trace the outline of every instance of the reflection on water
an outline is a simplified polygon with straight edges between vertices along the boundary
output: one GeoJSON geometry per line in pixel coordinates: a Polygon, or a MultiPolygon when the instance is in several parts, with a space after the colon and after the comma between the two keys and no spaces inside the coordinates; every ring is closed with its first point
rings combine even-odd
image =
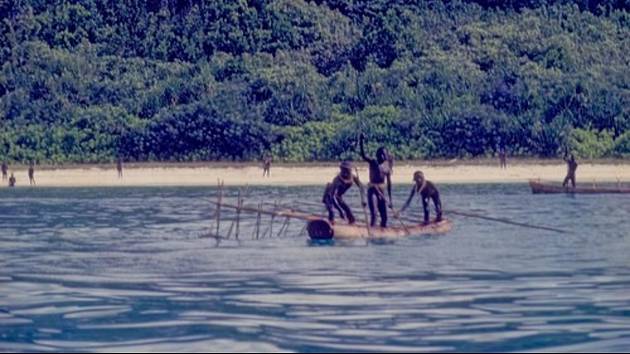
{"type": "MultiPolygon", "coordinates": [[[[454,216],[455,228],[449,235],[411,238],[385,243],[364,242],[311,244],[301,232],[303,224],[294,221],[285,236],[251,240],[253,220],[246,220],[239,242],[199,238],[211,228],[213,189],[202,188],[58,189],[0,190],[0,351],[417,351],[627,351],[630,345],[630,244],[628,228],[630,205],[626,196],[533,196],[525,186],[481,186],[443,186],[444,207],[510,218],[517,221],[568,229],[569,234],[558,234],[454,216]]],[[[250,191],[252,201],[264,196],[294,205],[297,200],[319,201],[320,188],[258,188],[250,191]]],[[[396,191],[399,205],[408,191],[403,187],[396,191]]],[[[311,211],[322,212],[318,206],[303,206],[311,211]]]]}

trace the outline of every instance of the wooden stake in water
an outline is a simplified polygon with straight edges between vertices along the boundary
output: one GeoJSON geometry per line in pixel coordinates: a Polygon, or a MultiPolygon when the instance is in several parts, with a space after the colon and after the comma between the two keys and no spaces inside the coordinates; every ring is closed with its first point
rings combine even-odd
{"type": "Polygon", "coordinates": [[[228,231],[228,233],[226,237],[224,238],[229,239],[230,239],[231,236],[234,229],[235,223],[236,222],[232,222],[228,231]]]}
{"type": "Polygon", "coordinates": [[[288,217],[286,217],[281,227],[276,236],[278,238],[280,238],[283,233],[285,232],[288,227],[290,220],[290,218],[288,217]]]}
{"type": "Polygon", "coordinates": [[[286,221],[286,225],[283,232],[283,237],[286,237],[291,223],[291,219],[287,217],[286,221]]]}
{"type": "Polygon", "coordinates": [[[258,241],[259,238],[260,231],[261,215],[261,211],[262,205],[260,202],[257,209],[257,213],[256,230],[256,234],[255,236],[258,241]]]}
{"type": "Polygon", "coordinates": [[[219,180],[218,181],[217,199],[218,198],[216,217],[216,231],[215,235],[218,236],[220,231],[221,210],[221,206],[223,197],[223,181],[219,180]]]}
{"type": "MultiPolygon", "coordinates": [[[[271,238],[273,235],[273,226],[275,218],[275,213],[273,214],[271,214],[269,230],[269,237],[271,238]]],[[[277,209],[278,204],[277,200],[274,204],[274,211],[278,210],[277,209]]],[[[264,238],[264,235],[263,236],[264,238]]]]}
{"type": "Polygon", "coordinates": [[[238,241],[239,236],[240,218],[241,209],[242,205],[241,191],[239,188],[237,199],[237,203],[238,209],[237,207],[236,224],[236,230],[235,237],[238,241]]]}

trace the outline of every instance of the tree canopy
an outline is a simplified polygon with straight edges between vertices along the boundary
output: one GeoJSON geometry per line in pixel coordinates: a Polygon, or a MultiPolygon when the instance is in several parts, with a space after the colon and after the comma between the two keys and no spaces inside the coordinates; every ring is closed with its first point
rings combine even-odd
{"type": "Polygon", "coordinates": [[[502,145],[513,155],[551,157],[562,153],[567,146],[585,157],[630,156],[630,1],[626,0],[467,0],[422,1],[384,0],[145,0],[123,1],[102,0],[0,1],[0,157],[14,161],[69,162],[106,162],[119,156],[135,161],[257,159],[269,150],[276,160],[300,161],[354,158],[357,132],[368,134],[370,147],[385,145],[400,159],[490,156],[502,145]]]}

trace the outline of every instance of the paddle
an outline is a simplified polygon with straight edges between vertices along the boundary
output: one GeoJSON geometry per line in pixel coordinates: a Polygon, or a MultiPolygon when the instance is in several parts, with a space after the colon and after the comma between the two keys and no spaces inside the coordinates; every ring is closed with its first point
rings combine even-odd
{"type": "Polygon", "coordinates": [[[399,213],[392,207],[390,207],[390,208],[393,213],[393,215],[394,219],[398,220],[401,225],[405,231],[408,236],[410,233],[409,229],[408,228],[405,223],[404,223],[400,217],[399,213]]]}
{"type": "MultiPolygon", "coordinates": [[[[388,203],[388,208],[392,211],[394,215],[393,216],[401,225],[405,231],[408,236],[410,233],[409,229],[408,228],[402,220],[403,219],[400,219],[392,205],[391,200],[389,200],[388,203]]],[[[387,200],[387,198],[385,198],[385,196],[381,191],[377,189],[378,192],[382,199],[387,200]]]]}

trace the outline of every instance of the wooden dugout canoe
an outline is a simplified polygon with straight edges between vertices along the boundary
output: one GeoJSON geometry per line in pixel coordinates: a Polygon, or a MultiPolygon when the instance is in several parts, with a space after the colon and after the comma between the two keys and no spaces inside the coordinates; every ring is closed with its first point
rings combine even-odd
{"type": "Polygon", "coordinates": [[[365,238],[368,239],[393,239],[411,236],[430,235],[443,234],[449,232],[452,227],[452,222],[446,219],[439,222],[432,222],[426,225],[419,224],[401,225],[391,226],[386,228],[376,227],[370,228],[369,233],[365,224],[355,224],[351,225],[344,223],[338,223],[331,225],[327,219],[318,219],[316,220],[310,220],[307,225],[307,230],[310,238],[314,240],[329,240],[333,239],[348,240],[365,238]]]}
{"type": "Polygon", "coordinates": [[[579,186],[575,188],[569,187],[564,187],[561,185],[548,182],[543,182],[535,180],[530,180],[529,184],[532,190],[533,194],[562,194],[560,193],[569,194],[630,194],[630,187],[623,187],[619,186],[615,187],[611,186],[610,187],[598,186],[579,186]]]}
{"type": "Polygon", "coordinates": [[[411,236],[443,234],[449,232],[452,227],[452,222],[447,219],[437,222],[432,222],[426,225],[420,224],[403,224],[399,221],[397,225],[385,228],[375,227],[368,229],[364,223],[358,223],[351,225],[341,222],[331,225],[329,221],[324,217],[292,209],[288,209],[269,211],[250,206],[238,206],[229,204],[211,202],[219,206],[249,212],[303,220],[307,222],[306,228],[311,239],[316,240],[347,239],[347,240],[364,238],[373,239],[393,239],[411,236]]]}

